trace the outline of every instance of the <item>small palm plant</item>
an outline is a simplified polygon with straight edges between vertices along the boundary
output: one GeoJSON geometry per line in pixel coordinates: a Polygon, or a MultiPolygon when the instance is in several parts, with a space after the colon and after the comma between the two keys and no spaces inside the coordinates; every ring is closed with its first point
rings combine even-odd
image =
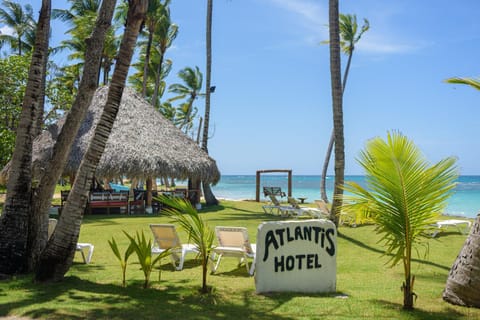
{"type": "Polygon", "coordinates": [[[129,239],[134,250],[137,255],[139,263],[144,274],[145,279],[144,284],[144,288],[148,288],[149,284],[150,276],[155,264],[163,258],[171,254],[170,250],[166,250],[161,253],[155,257],[152,256],[152,243],[150,239],[147,241],[143,232],[140,234],[136,231],[136,237],[133,237],[124,231],[125,234],[129,239]]]}
{"type": "Polygon", "coordinates": [[[345,186],[346,194],[343,210],[361,210],[369,213],[376,225],[376,232],[382,234],[381,240],[386,244],[386,254],[392,255],[391,262],[392,267],[402,262],[404,269],[404,282],[402,286],[404,297],[403,309],[413,309],[413,299],[416,295],[413,290],[415,278],[411,271],[412,249],[418,249],[422,245],[426,246],[425,239],[432,224],[446,205],[446,201],[454,187],[458,174],[455,164],[457,159],[449,157],[433,165],[428,163],[414,143],[399,133],[388,133],[387,142],[380,138],[371,139],[357,161],[365,169],[367,189],[351,181],[345,186]]]}
{"type": "Polygon", "coordinates": [[[188,200],[177,198],[172,198],[162,195],[157,199],[167,206],[164,212],[176,222],[188,233],[189,241],[195,245],[200,253],[200,257],[202,266],[202,284],[201,293],[209,293],[207,285],[207,275],[209,259],[211,252],[214,239],[214,232],[208,225],[199,215],[197,211],[188,200]]]}
{"type": "Polygon", "coordinates": [[[134,249],[131,243],[130,244],[126,250],[123,257],[120,253],[120,251],[116,242],[114,238],[112,236],[112,240],[108,240],[108,242],[114,254],[118,259],[119,260],[122,271],[122,286],[125,287],[126,285],[126,276],[127,262],[130,256],[134,251],[134,249]]]}

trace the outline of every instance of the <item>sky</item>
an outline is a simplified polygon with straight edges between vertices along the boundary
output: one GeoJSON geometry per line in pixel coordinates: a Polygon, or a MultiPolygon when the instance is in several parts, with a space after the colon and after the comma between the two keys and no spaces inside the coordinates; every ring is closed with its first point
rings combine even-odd
{"type": "MultiPolygon", "coordinates": [[[[212,48],[212,84],[217,87],[211,98],[209,154],[216,160],[222,174],[255,174],[256,170],[275,169],[292,169],[294,174],[320,175],[333,124],[328,46],[320,43],[328,38],[328,0],[215,0],[213,5],[212,48]]],[[[345,174],[364,174],[356,159],[368,140],[375,137],[386,137],[388,131],[399,131],[415,142],[432,164],[448,156],[457,157],[460,174],[480,174],[479,149],[480,110],[478,106],[480,92],[466,86],[447,84],[443,80],[454,76],[477,77],[480,46],[480,0],[464,0],[458,3],[447,0],[403,0],[389,1],[367,0],[340,0],[340,13],[356,14],[359,26],[365,17],[370,23],[370,28],[356,46],[344,95],[345,174]]],[[[185,67],[197,66],[205,73],[205,37],[206,1],[192,0],[171,0],[171,20],[179,26],[179,34],[166,55],[174,64],[167,84],[180,82],[175,74],[185,67]]],[[[65,27],[54,23],[52,45],[65,38],[65,27]]],[[[204,100],[200,99],[194,104],[203,115],[204,100]]],[[[66,1],[53,1],[53,6],[67,7],[66,1]]],[[[346,63],[345,54],[342,58],[342,71],[346,63]]],[[[333,174],[333,160],[328,173],[333,174]]]]}

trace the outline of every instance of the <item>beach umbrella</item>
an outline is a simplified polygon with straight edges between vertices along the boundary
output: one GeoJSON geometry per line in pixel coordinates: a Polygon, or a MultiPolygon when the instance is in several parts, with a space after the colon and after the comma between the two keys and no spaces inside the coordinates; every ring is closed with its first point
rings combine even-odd
{"type": "MultiPolygon", "coordinates": [[[[132,178],[163,177],[171,177],[182,180],[191,179],[196,179],[215,184],[220,180],[220,174],[216,162],[189,137],[165,118],[138,94],[132,88],[125,88],[123,94],[117,117],[114,124],[103,155],[96,170],[96,178],[109,178],[121,176],[132,178]]],[[[93,136],[95,126],[100,117],[108,95],[108,87],[102,87],[97,90],[74,143],[67,163],[64,170],[64,175],[71,175],[75,174],[93,136]]],[[[65,116],[35,139],[33,148],[34,176],[43,169],[52,152],[55,141],[65,120],[65,116]]],[[[2,170],[2,175],[4,182],[6,178],[6,170],[2,170]]]]}

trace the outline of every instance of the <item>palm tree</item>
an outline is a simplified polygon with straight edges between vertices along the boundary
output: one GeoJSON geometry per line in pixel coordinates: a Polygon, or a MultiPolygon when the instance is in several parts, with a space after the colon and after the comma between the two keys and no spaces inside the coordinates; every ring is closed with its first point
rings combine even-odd
{"type": "Polygon", "coordinates": [[[187,232],[189,240],[195,245],[198,250],[202,266],[202,286],[201,293],[209,293],[207,283],[207,274],[210,254],[212,249],[212,245],[214,240],[214,232],[204,220],[200,216],[196,210],[188,200],[177,198],[170,198],[164,195],[158,198],[158,199],[167,206],[165,213],[183,228],[187,232]]]}
{"type": "Polygon", "coordinates": [[[154,90],[152,98],[153,106],[157,107],[159,103],[159,99],[162,95],[165,88],[165,83],[163,80],[169,73],[171,66],[171,62],[166,64],[164,62],[164,57],[167,50],[172,44],[178,33],[178,26],[172,23],[170,17],[170,12],[169,8],[166,4],[163,9],[163,13],[160,17],[155,34],[156,52],[158,55],[157,70],[155,76],[155,81],[154,90]],[[166,66],[169,69],[165,69],[166,66]]]}
{"type": "Polygon", "coordinates": [[[107,101],[91,142],[78,170],[75,181],[57,226],[47,247],[40,259],[36,272],[36,279],[40,281],[60,280],[69,269],[72,263],[84,210],[95,169],[102,155],[118,111],[129,68],[138,36],[145,18],[149,0],[130,0],[127,16],[127,23],[109,90],[107,101]]]}
{"type": "Polygon", "coordinates": [[[163,8],[169,5],[170,0],[165,0],[164,4],[159,0],[150,0],[149,2],[147,14],[146,18],[145,23],[147,34],[147,42],[145,52],[145,57],[143,73],[142,95],[145,99],[147,88],[148,68],[150,63],[150,59],[151,49],[155,31],[162,15],[164,11],[163,8]]]}
{"type": "MultiPolygon", "coordinates": [[[[480,220],[480,215],[478,215],[473,227],[453,265],[450,271],[443,294],[443,299],[448,302],[453,304],[480,308],[480,298],[478,294],[480,287],[480,276],[478,267],[480,264],[480,244],[479,240],[480,220]]],[[[480,80],[477,78],[464,78],[454,77],[446,80],[447,83],[458,84],[465,84],[470,86],[475,89],[480,90],[480,80]]]]}
{"type": "Polygon", "coordinates": [[[368,212],[376,225],[376,232],[382,234],[382,240],[386,246],[386,254],[391,255],[391,267],[402,262],[404,269],[404,281],[402,287],[404,298],[403,309],[413,309],[413,299],[416,295],[413,291],[413,287],[415,278],[412,274],[411,265],[413,250],[419,251],[418,247],[426,244],[421,240],[430,236],[431,225],[446,205],[446,201],[455,185],[455,181],[458,175],[455,164],[456,159],[452,157],[442,160],[436,164],[431,165],[426,161],[418,147],[404,136],[398,133],[389,133],[386,141],[380,138],[375,138],[368,142],[358,161],[365,171],[367,189],[354,182],[347,183],[345,190],[353,195],[345,196],[344,210],[360,210],[368,212]]]}
{"type": "Polygon", "coordinates": [[[186,84],[173,84],[169,86],[169,91],[177,94],[177,96],[170,99],[170,101],[173,101],[181,99],[186,99],[185,105],[182,104],[182,109],[184,109],[184,114],[183,121],[181,125],[183,127],[187,125],[191,120],[191,116],[194,110],[193,105],[194,101],[198,98],[206,95],[200,92],[202,85],[203,76],[198,67],[196,65],[195,70],[189,67],[184,68],[178,72],[178,77],[186,84]]]}
{"type": "Polygon", "coordinates": [[[11,28],[15,31],[15,35],[0,34],[0,48],[5,43],[9,43],[10,48],[18,50],[18,55],[22,55],[22,51],[29,51],[33,48],[34,40],[35,22],[33,18],[33,10],[30,4],[25,5],[23,10],[21,5],[13,1],[5,0],[1,3],[4,8],[0,8],[0,22],[11,28]]]}
{"type": "Polygon", "coordinates": [[[332,98],[333,120],[333,124],[335,147],[335,175],[334,196],[331,213],[331,219],[338,226],[339,214],[339,209],[342,204],[344,176],[345,161],[344,146],[343,113],[343,98],[341,78],[340,40],[339,29],[339,5],[338,0],[329,0],[329,25],[330,59],[331,86],[332,98]]]}
{"type": "MultiPolygon", "coordinates": [[[[344,93],[355,46],[365,31],[366,32],[369,28],[369,24],[368,20],[364,19],[364,24],[357,35],[358,27],[357,20],[355,15],[348,15],[340,14],[340,45],[343,52],[348,55],[348,59],[343,78],[342,95],[344,93]]],[[[328,198],[326,192],[326,179],[328,167],[332,152],[334,143],[334,131],[332,131],[327,150],[322,171],[321,182],[321,198],[328,204],[328,198]]]]}
{"type": "MultiPolygon", "coordinates": [[[[208,153],[209,123],[210,117],[210,95],[212,91],[211,88],[211,71],[212,61],[211,46],[212,22],[213,0],[207,0],[206,37],[206,84],[205,107],[204,122],[202,144],[202,149],[208,153]]],[[[203,182],[202,183],[206,204],[207,205],[217,205],[218,201],[215,197],[211,189],[210,184],[203,182]]]]}
{"type": "Polygon", "coordinates": [[[0,273],[7,274],[21,273],[28,270],[28,244],[31,216],[32,178],[32,171],[31,167],[33,138],[38,131],[38,120],[44,107],[39,105],[43,100],[37,98],[44,94],[45,72],[48,59],[49,33],[50,28],[51,0],[43,0],[37,26],[35,45],[30,66],[28,80],[22,105],[22,111],[18,126],[14,152],[11,164],[10,176],[7,185],[7,193],[3,212],[0,218],[0,273]]]}
{"type": "Polygon", "coordinates": [[[36,238],[32,242],[31,260],[35,261],[43,250],[46,244],[46,234],[42,228],[46,228],[48,217],[48,212],[54,192],[56,183],[61,175],[69,154],[71,146],[90,104],[97,85],[99,70],[98,66],[101,60],[103,49],[104,40],[109,30],[115,6],[116,0],[109,0],[102,3],[98,16],[94,30],[90,38],[86,39],[86,48],[85,65],[83,69],[83,75],[79,85],[79,94],[77,94],[62,130],[57,139],[50,161],[45,169],[44,174],[40,179],[40,187],[37,191],[33,199],[32,214],[43,222],[39,224],[36,238]]]}

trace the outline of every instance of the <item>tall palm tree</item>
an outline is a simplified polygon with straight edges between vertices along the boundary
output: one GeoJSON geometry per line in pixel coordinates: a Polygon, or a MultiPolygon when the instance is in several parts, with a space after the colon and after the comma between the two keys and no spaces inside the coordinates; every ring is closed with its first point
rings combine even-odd
{"type": "MultiPolygon", "coordinates": [[[[205,107],[204,122],[202,144],[202,149],[208,153],[209,123],[210,121],[210,106],[211,82],[212,52],[211,44],[212,24],[213,0],[208,0],[207,3],[206,33],[206,84],[205,107]]],[[[205,197],[206,205],[217,205],[218,201],[215,197],[211,189],[210,184],[206,183],[202,181],[202,185],[205,197]]]]}
{"type": "Polygon", "coordinates": [[[168,6],[170,0],[165,0],[164,4],[159,0],[150,0],[148,5],[148,9],[145,22],[146,29],[147,35],[147,42],[145,52],[145,59],[144,63],[143,76],[142,95],[145,99],[147,91],[148,68],[150,63],[150,59],[151,49],[155,31],[160,20],[160,18],[163,14],[164,10],[163,11],[164,6],[168,6]]]}
{"type": "Polygon", "coordinates": [[[191,122],[191,116],[194,110],[193,105],[194,101],[199,97],[205,96],[206,95],[200,92],[202,85],[203,76],[197,65],[194,69],[187,67],[183,69],[178,72],[178,76],[185,84],[173,84],[169,86],[169,91],[178,95],[170,99],[170,101],[173,101],[181,99],[186,99],[185,105],[182,105],[182,109],[186,109],[184,110],[185,116],[181,125],[183,127],[187,125],[190,120],[191,122]]]}
{"type": "Polygon", "coordinates": [[[411,271],[412,251],[426,244],[421,240],[430,236],[431,225],[446,206],[446,201],[451,194],[458,176],[457,170],[455,165],[456,159],[452,157],[442,160],[436,164],[430,165],[415,144],[399,133],[389,133],[386,141],[380,138],[375,138],[368,142],[358,161],[365,171],[367,187],[365,188],[354,182],[347,183],[346,190],[352,195],[346,195],[343,209],[367,211],[376,224],[376,232],[382,234],[382,240],[386,246],[386,254],[391,255],[391,267],[402,262],[404,269],[404,281],[402,287],[404,298],[403,309],[413,309],[413,299],[415,295],[413,288],[415,278],[411,271]]]}
{"type": "Polygon", "coordinates": [[[0,8],[0,22],[13,29],[15,33],[14,35],[0,34],[0,48],[5,43],[9,43],[10,48],[18,50],[18,55],[22,55],[22,52],[29,51],[33,48],[35,38],[33,37],[36,26],[33,16],[33,10],[31,4],[26,4],[23,10],[21,4],[8,0],[4,0],[1,5],[5,8],[0,8]]]}
{"type": "Polygon", "coordinates": [[[54,192],[56,183],[61,175],[74,140],[77,134],[79,128],[86,114],[96,89],[99,70],[98,66],[101,60],[103,49],[104,40],[109,30],[116,2],[116,0],[109,0],[102,3],[95,26],[94,30],[90,38],[86,40],[87,45],[85,58],[86,62],[83,70],[83,74],[78,93],[68,114],[65,123],[54,147],[50,162],[48,163],[43,175],[40,179],[40,187],[35,194],[33,198],[32,213],[40,222],[32,239],[31,261],[35,263],[46,245],[46,229],[48,221],[48,212],[54,192]]]}
{"type": "Polygon", "coordinates": [[[66,205],[58,222],[57,226],[47,247],[40,259],[36,273],[36,279],[40,281],[61,280],[69,269],[72,263],[84,210],[93,176],[97,165],[102,155],[118,111],[129,68],[138,36],[144,21],[148,5],[148,0],[130,0],[125,29],[118,57],[110,86],[106,104],[87,151],[81,163],[66,205]]]}
{"type": "Polygon", "coordinates": [[[330,53],[330,63],[331,85],[332,98],[333,120],[333,124],[335,147],[334,151],[335,159],[335,174],[334,195],[330,219],[337,225],[339,220],[339,211],[342,204],[343,193],[344,175],[345,162],[344,145],[343,112],[343,98],[341,74],[340,43],[339,18],[339,5],[338,0],[329,0],[329,31],[330,53]]]}
{"type": "MultiPolygon", "coordinates": [[[[340,13],[340,43],[341,49],[348,57],[347,64],[344,73],[342,84],[342,96],[345,91],[348,76],[352,58],[356,43],[360,40],[361,36],[369,29],[369,23],[367,19],[364,19],[364,24],[357,35],[358,27],[356,16],[348,14],[346,15],[340,13]]],[[[322,171],[321,182],[321,196],[324,201],[328,203],[328,198],[326,192],[326,179],[328,167],[332,152],[334,143],[334,131],[332,130],[331,136],[329,141],[322,171]]]]}
{"type": "Polygon", "coordinates": [[[172,44],[178,33],[178,26],[171,22],[169,6],[165,5],[163,9],[163,13],[160,17],[155,34],[156,52],[158,55],[157,70],[155,76],[155,82],[153,96],[152,95],[153,106],[157,107],[159,103],[159,99],[162,95],[165,88],[165,83],[163,80],[169,73],[170,69],[165,69],[165,67],[171,67],[171,60],[169,65],[164,63],[164,57],[167,50],[172,44]]]}
{"type": "MultiPolygon", "coordinates": [[[[478,215],[469,235],[466,240],[451,269],[449,274],[443,294],[443,299],[448,302],[453,304],[480,308],[480,297],[478,293],[480,290],[480,274],[478,266],[480,266],[480,215],[478,215]]],[[[447,83],[468,85],[475,89],[480,90],[480,80],[477,78],[464,78],[454,77],[446,80],[447,83]]]]}
{"type": "Polygon", "coordinates": [[[39,106],[41,99],[37,99],[45,92],[43,87],[48,54],[51,7],[51,0],[42,0],[42,4],[37,27],[35,44],[29,71],[29,75],[22,106],[22,111],[18,126],[14,152],[12,158],[10,176],[7,185],[7,193],[3,211],[0,220],[0,273],[7,274],[21,273],[28,270],[28,261],[27,257],[30,215],[32,190],[32,171],[31,167],[33,139],[38,130],[36,128],[43,106],[39,106]]]}

